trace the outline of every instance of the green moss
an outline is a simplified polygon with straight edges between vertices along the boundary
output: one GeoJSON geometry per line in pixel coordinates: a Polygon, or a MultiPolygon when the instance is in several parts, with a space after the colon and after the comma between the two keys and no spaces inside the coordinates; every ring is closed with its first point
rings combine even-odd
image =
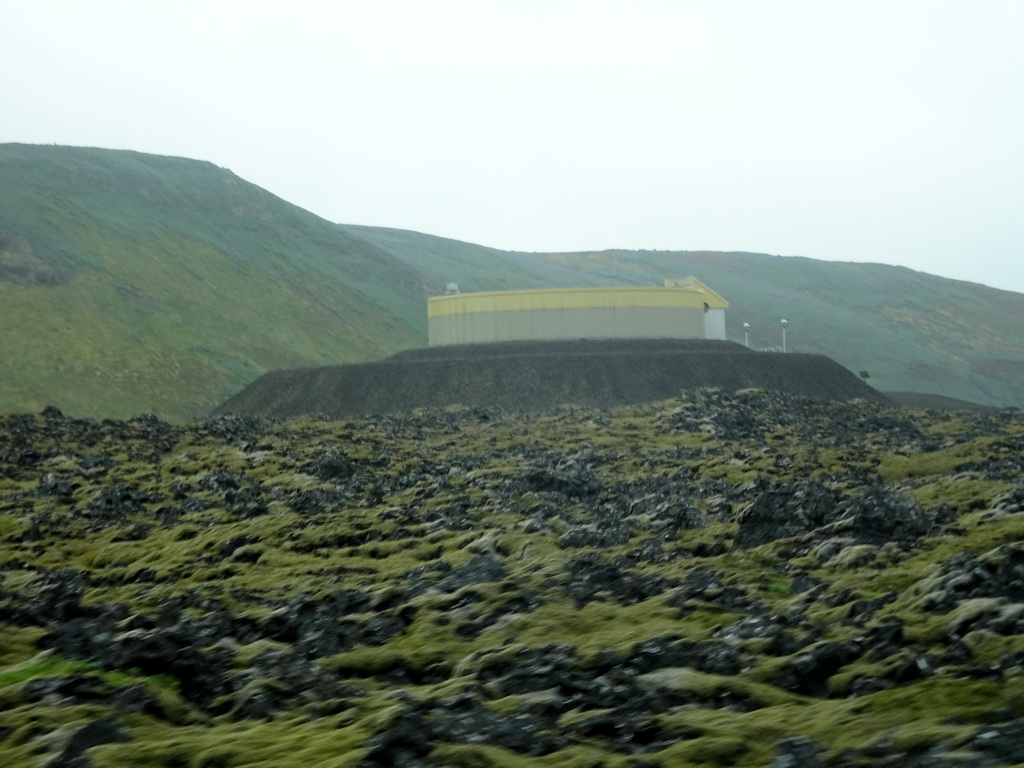
{"type": "Polygon", "coordinates": [[[655,755],[669,761],[712,761],[722,759],[734,761],[725,764],[754,767],[769,764],[775,743],[788,736],[801,735],[828,746],[831,754],[847,749],[859,750],[887,734],[909,747],[960,740],[973,729],[949,723],[953,720],[982,722],[993,712],[1007,706],[1018,712],[1020,708],[1019,696],[994,683],[969,683],[953,680],[929,679],[909,688],[886,691],[854,699],[826,700],[799,699],[746,713],[696,709],[658,718],[659,725],[687,739],[655,755]],[[748,751],[733,754],[727,747],[739,732],[748,751]],[[715,756],[720,745],[723,749],[722,758],[715,756]]]}
{"type": "Polygon", "coordinates": [[[659,691],[689,692],[696,695],[699,700],[716,701],[733,697],[742,699],[752,707],[764,707],[785,705],[799,700],[799,697],[745,675],[723,675],[704,673],[688,668],[663,668],[637,677],[644,689],[659,691]]]}
{"type": "Polygon", "coordinates": [[[906,494],[926,508],[932,508],[942,505],[950,507],[958,515],[988,508],[994,498],[1009,487],[1007,483],[960,477],[938,478],[933,483],[908,490],[906,494]]]}
{"type": "Polygon", "coordinates": [[[963,721],[984,722],[992,712],[1006,707],[1018,715],[1024,712],[1024,696],[1018,688],[991,681],[967,681],[936,677],[920,681],[917,685],[879,692],[865,697],[856,704],[850,704],[850,712],[869,714],[873,717],[891,717],[900,724],[922,723],[938,723],[950,718],[956,718],[963,721]]]}
{"type": "Polygon", "coordinates": [[[73,673],[94,670],[94,666],[85,662],[67,658],[52,652],[43,652],[31,660],[0,671],[0,686],[8,686],[17,684],[33,678],[73,674],[73,673]]]}
{"type": "Polygon", "coordinates": [[[699,608],[681,618],[678,609],[666,605],[660,597],[625,607],[609,602],[591,602],[578,609],[567,601],[550,600],[531,614],[511,621],[505,631],[519,642],[532,646],[550,643],[567,643],[575,646],[582,660],[605,649],[623,653],[634,644],[653,637],[673,636],[689,640],[705,640],[718,628],[736,620],[738,616],[710,607],[699,608]]]}
{"type": "Polygon", "coordinates": [[[435,748],[429,755],[433,764],[461,768],[528,768],[532,766],[548,766],[560,768],[627,768],[631,762],[630,758],[612,754],[601,748],[582,745],[569,747],[547,755],[539,756],[525,756],[497,747],[489,746],[444,744],[435,748]]]}
{"type": "MultiPolygon", "coordinates": [[[[315,663],[345,687],[339,715],[302,694],[269,721],[239,722],[201,712],[176,692],[176,679],[100,670],[64,659],[53,669],[30,662],[29,677],[75,671],[96,677],[112,688],[140,684],[157,697],[167,719],[123,713],[134,742],[102,746],[89,754],[96,765],[357,765],[370,741],[415,700],[431,705],[466,692],[497,713],[511,716],[540,711],[564,694],[545,691],[488,699],[506,691],[488,682],[516,663],[516,654],[554,643],[570,646],[580,676],[633,652],[636,644],[656,637],[702,642],[746,614],[716,606],[716,590],[690,599],[682,609],[668,604],[670,589],[644,602],[622,606],[611,593],[579,607],[570,598],[568,561],[588,553],[558,547],[558,535],[619,504],[610,491],[618,485],[671,477],[695,488],[693,503],[707,511],[707,481],[724,476],[736,510],[759,493],[745,481],[750,472],[778,481],[815,476],[853,494],[860,486],[848,466],[890,452],[883,432],[842,448],[814,446],[814,439],[714,441],[706,435],[668,435],[664,413],[672,404],[619,409],[600,418],[562,411],[541,417],[516,416],[480,423],[464,414],[459,432],[422,427],[438,415],[326,422],[306,420],[269,426],[258,459],[206,433],[183,431],[166,457],[127,460],[132,445],[108,446],[102,438],[86,452],[120,454],[123,463],[96,477],[82,472],[71,445],[52,448],[51,469],[80,484],[73,501],[21,494],[39,483],[0,478],[0,499],[68,522],[42,545],[0,538],[0,563],[26,562],[3,571],[3,590],[27,600],[41,589],[43,569],[79,568],[92,580],[83,597],[86,605],[124,604],[129,613],[158,616],[167,604],[182,600],[191,619],[225,609],[250,629],[302,592],[327,605],[338,590],[362,590],[378,609],[336,618],[357,629],[381,613],[411,621],[402,633],[379,645],[364,644],[315,663]],[[178,478],[211,507],[185,513],[172,526],[154,525],[141,541],[121,541],[139,522],[152,525],[158,508],[181,503],[171,495],[101,529],[83,510],[98,490],[122,482],[161,494],[178,478]],[[533,465],[533,452],[588,456],[602,491],[599,497],[569,502],[542,494],[522,494],[511,482],[533,465]],[[250,520],[226,507],[223,492],[197,489],[201,477],[215,469],[234,473],[271,500],[271,513],[250,520]],[[504,568],[503,578],[448,592],[433,588],[412,595],[410,570],[426,582],[489,552],[504,568]],[[325,449],[376,460],[375,470],[334,485],[300,472],[325,449]],[[312,488],[340,495],[321,510],[297,514],[288,508],[292,492],[312,488]],[[265,553],[257,563],[232,562],[224,543],[248,535],[265,553]],[[469,488],[475,500],[467,519],[449,515],[449,507],[461,508],[469,488]],[[524,533],[525,519],[546,517],[552,530],[524,533]],[[432,478],[449,468],[452,488],[434,489],[432,478]]],[[[829,699],[799,697],[777,687],[778,673],[793,657],[766,655],[767,638],[739,644],[745,672],[725,677],[684,669],[660,669],[632,681],[694,703],[655,714],[640,727],[665,736],[639,757],[656,765],[769,765],[778,739],[803,734],[836,752],[861,749],[888,734],[909,750],[964,740],[980,725],[1023,710],[1019,669],[995,686],[950,671],[876,694],[848,699],[858,678],[883,677],[922,648],[884,659],[858,658],[831,676],[829,699]],[[737,699],[749,707],[710,707],[710,703],[737,699]]],[[[756,614],[800,616],[792,635],[814,632],[825,642],[863,637],[875,624],[897,617],[911,643],[942,656],[955,614],[924,611],[921,602],[944,560],[966,551],[980,558],[997,545],[1024,540],[1024,515],[995,516],[986,511],[996,495],[1013,483],[965,475],[907,476],[897,487],[929,509],[950,505],[958,519],[905,552],[896,545],[878,548],[871,563],[860,567],[785,555],[801,542],[777,543],[698,559],[688,554],[695,546],[733,539],[738,524],[721,520],[674,537],[638,528],[629,543],[600,552],[600,558],[631,577],[657,576],[681,584],[695,568],[708,570],[757,604],[756,614]],[[799,570],[828,585],[815,602],[788,592],[799,570]],[[850,619],[849,603],[894,592],[898,597],[871,614],[850,619]],[[647,538],[658,538],[665,559],[635,559],[647,538]]],[[[638,756],[614,754],[602,740],[572,736],[570,746],[545,757],[526,756],[482,744],[438,745],[430,760],[449,765],[627,765],[638,756]]],[[[27,707],[15,682],[0,687],[0,726],[18,734],[0,742],[0,765],[32,763],[33,737],[68,721],[45,701],[27,707]]],[[[965,637],[974,664],[994,664],[1024,649],[1021,639],[980,630],[965,637]]],[[[45,630],[8,627],[0,644],[0,664],[33,660],[45,630]]],[[[242,673],[262,651],[295,652],[293,645],[265,639],[242,646],[223,640],[218,650],[234,651],[234,673],[242,673]]],[[[561,717],[562,732],[601,712],[572,709],[561,717]]],[[[36,418],[35,451],[61,442],[36,418]]],[[[75,710],[73,720],[112,714],[108,707],[75,710]]],[[[973,455],[971,441],[950,445],[973,455]]]]}
{"type": "Polygon", "coordinates": [[[985,461],[990,452],[990,448],[993,438],[981,438],[967,442],[956,444],[934,451],[909,454],[885,453],[881,455],[877,470],[881,476],[893,482],[911,478],[936,477],[953,474],[960,465],[973,461],[985,461]]]}
{"type": "Polygon", "coordinates": [[[0,514],[0,539],[16,536],[26,530],[26,524],[23,516],[7,513],[5,514],[0,514]]]}
{"type": "Polygon", "coordinates": [[[39,641],[46,636],[47,630],[41,627],[24,627],[6,626],[3,630],[2,644],[0,642],[0,679],[7,670],[1,669],[11,666],[42,661],[45,656],[39,656],[39,641]]]}
{"type": "Polygon", "coordinates": [[[64,726],[87,722],[109,715],[110,711],[105,707],[89,705],[72,705],[57,707],[23,706],[21,702],[3,701],[4,691],[0,691],[0,701],[5,705],[0,708],[0,728],[9,729],[6,739],[0,740],[0,764],[12,766],[29,766],[39,764],[46,745],[46,737],[64,726]]]}
{"type": "Polygon", "coordinates": [[[745,764],[741,762],[751,751],[753,747],[748,738],[737,736],[722,736],[718,737],[708,737],[680,742],[656,755],[676,765],[693,765],[734,766],[745,764]]]}
{"type": "Polygon", "coordinates": [[[133,768],[140,765],[174,768],[200,766],[226,768],[261,765],[296,766],[322,765],[337,768],[353,768],[366,755],[365,744],[371,734],[364,723],[345,724],[344,718],[325,718],[311,721],[284,718],[270,721],[219,722],[202,726],[171,728],[161,724],[149,724],[132,728],[133,743],[104,745],[89,752],[97,768],[133,768]]]}
{"type": "Polygon", "coordinates": [[[973,660],[980,664],[996,665],[1007,655],[1018,653],[1024,653],[1024,635],[1000,635],[984,628],[967,633],[962,640],[971,652],[973,660]]]}

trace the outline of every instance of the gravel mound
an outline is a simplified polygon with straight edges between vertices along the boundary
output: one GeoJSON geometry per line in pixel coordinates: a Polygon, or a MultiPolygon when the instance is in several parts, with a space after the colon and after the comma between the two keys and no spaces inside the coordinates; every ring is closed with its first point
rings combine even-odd
{"type": "Polygon", "coordinates": [[[972,402],[941,395],[927,393],[905,392],[885,392],[886,397],[898,404],[908,408],[917,408],[929,410],[964,410],[995,411],[1000,410],[996,407],[972,402]]]}
{"type": "Polygon", "coordinates": [[[237,414],[282,418],[318,414],[334,418],[405,411],[458,404],[540,412],[561,405],[605,407],[662,400],[677,396],[681,390],[715,388],[729,391],[756,388],[825,401],[865,400],[885,403],[886,398],[836,362],[822,355],[756,353],[728,341],[662,340],[519,342],[441,347],[406,351],[380,362],[269,372],[216,409],[214,415],[237,414]]]}

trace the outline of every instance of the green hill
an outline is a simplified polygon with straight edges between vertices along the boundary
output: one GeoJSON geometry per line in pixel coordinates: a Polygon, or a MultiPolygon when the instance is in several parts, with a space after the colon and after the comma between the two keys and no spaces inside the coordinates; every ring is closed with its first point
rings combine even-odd
{"type": "Polygon", "coordinates": [[[412,270],[380,249],[210,163],[127,152],[75,148],[4,145],[0,147],[0,294],[4,359],[0,406],[5,410],[38,410],[50,402],[77,414],[120,417],[150,410],[175,419],[202,413],[268,369],[366,359],[420,344],[424,334],[420,287],[411,281],[412,270]]]}
{"type": "Polygon", "coordinates": [[[779,318],[789,319],[789,346],[795,351],[826,354],[850,369],[871,371],[871,383],[883,390],[928,392],[992,405],[1021,405],[1024,398],[1024,296],[884,265],[835,263],[743,253],[619,251],[567,254],[513,253],[407,231],[332,224],[208,162],[113,150],[0,144],[0,343],[4,353],[0,392],[0,411],[37,411],[49,403],[81,416],[126,417],[147,411],[178,420],[205,413],[269,370],[375,360],[426,343],[424,300],[454,280],[466,291],[552,286],[658,284],[665,278],[695,274],[730,300],[728,333],[733,341],[743,340],[742,322],[751,322],[751,345],[760,348],[780,345],[779,318]]]}

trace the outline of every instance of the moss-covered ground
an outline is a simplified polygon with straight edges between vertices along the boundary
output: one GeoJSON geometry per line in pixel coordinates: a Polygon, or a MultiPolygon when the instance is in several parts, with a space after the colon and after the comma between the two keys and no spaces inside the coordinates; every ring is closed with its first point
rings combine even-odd
{"type": "Polygon", "coordinates": [[[1024,416],[1016,412],[909,411],[872,403],[823,404],[755,392],[732,394],[709,391],[662,403],[611,410],[564,408],[532,415],[460,407],[343,421],[220,419],[174,427],[152,418],[102,422],[66,418],[55,410],[0,419],[0,765],[37,765],[57,754],[81,756],[95,766],[632,766],[767,766],[791,736],[810,740],[825,766],[910,764],[932,753],[954,765],[1014,765],[980,735],[1024,720],[1024,416]],[[60,735],[112,717],[128,736],[80,748],[60,735]]]}

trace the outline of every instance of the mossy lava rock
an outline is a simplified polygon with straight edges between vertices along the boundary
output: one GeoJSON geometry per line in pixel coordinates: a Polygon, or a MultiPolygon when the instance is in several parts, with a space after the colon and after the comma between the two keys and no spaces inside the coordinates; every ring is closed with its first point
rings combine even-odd
{"type": "Polygon", "coordinates": [[[917,767],[1018,766],[1024,753],[1024,417],[1017,411],[911,411],[881,402],[820,400],[768,392],[698,390],[658,402],[601,409],[571,406],[536,413],[461,406],[330,420],[227,416],[176,426],[151,417],[101,422],[68,418],[56,410],[0,418],[0,766],[578,766],[917,767]]]}

